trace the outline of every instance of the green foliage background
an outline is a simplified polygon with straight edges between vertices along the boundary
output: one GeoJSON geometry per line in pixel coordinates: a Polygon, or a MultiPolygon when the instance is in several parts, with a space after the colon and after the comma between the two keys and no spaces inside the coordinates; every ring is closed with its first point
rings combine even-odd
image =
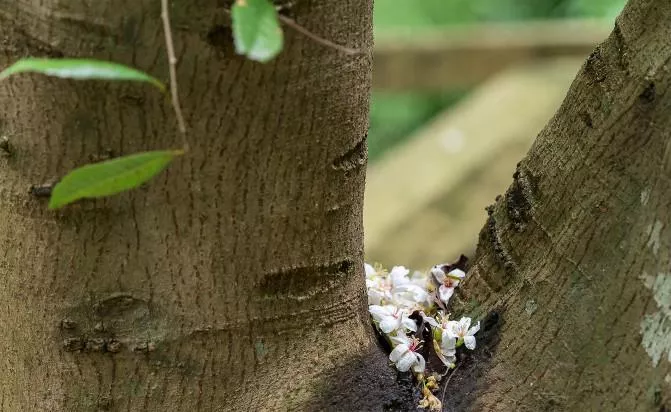
{"type": "MultiPolygon", "coordinates": [[[[613,20],[621,10],[626,0],[375,0],[375,33],[380,36],[387,30],[402,28],[419,29],[477,22],[493,22],[569,18],[600,18],[613,20]]],[[[463,90],[437,93],[395,93],[373,92],[371,111],[371,122],[369,134],[369,153],[371,161],[375,161],[379,156],[399,142],[437,113],[460,99],[467,91],[463,90]]]]}

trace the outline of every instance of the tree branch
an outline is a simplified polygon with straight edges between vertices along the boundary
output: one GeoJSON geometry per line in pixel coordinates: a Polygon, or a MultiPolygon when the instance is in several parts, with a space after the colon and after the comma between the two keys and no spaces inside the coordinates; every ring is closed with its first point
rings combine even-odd
{"type": "Polygon", "coordinates": [[[166,46],[169,62],[170,86],[171,94],[171,98],[178,124],[178,127],[183,140],[184,150],[188,151],[188,143],[185,136],[186,134],[186,127],[179,100],[177,77],[176,70],[177,59],[175,55],[174,46],[170,21],[168,0],[161,0],[161,5],[162,9],[161,14],[164,29],[166,46]]]}

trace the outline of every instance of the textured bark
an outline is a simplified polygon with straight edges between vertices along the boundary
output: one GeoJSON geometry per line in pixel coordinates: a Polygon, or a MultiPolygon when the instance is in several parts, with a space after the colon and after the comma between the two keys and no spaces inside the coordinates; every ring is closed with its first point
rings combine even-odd
{"type": "Polygon", "coordinates": [[[597,47],[583,66],[559,111],[541,133],[525,159],[520,163],[509,190],[489,209],[490,216],[482,231],[478,252],[461,300],[465,310],[489,317],[477,356],[458,370],[450,384],[457,394],[446,404],[448,410],[668,411],[671,407],[671,172],[671,72],[671,3],[652,0],[631,0],[619,18],[610,37],[597,47]]]}
{"type": "MultiPolygon", "coordinates": [[[[0,83],[0,128],[11,144],[11,155],[0,155],[0,331],[0,411],[199,410],[372,409],[403,406],[408,395],[388,389],[396,378],[371,336],[363,286],[361,205],[363,194],[371,55],[345,56],[288,30],[285,50],[277,60],[264,66],[234,55],[227,12],[230,1],[173,1],[172,16],[179,62],[178,71],[191,151],[155,180],[139,189],[109,199],[81,202],[58,212],[47,211],[45,200],[29,187],[46,183],[107,153],[123,154],[181,146],[172,109],[156,91],[137,84],[68,81],[38,76],[19,76],[0,83]]],[[[167,62],[157,0],[87,0],[75,2],[56,0],[0,0],[0,67],[26,56],[86,56],[129,64],[167,80],[167,62]]],[[[334,42],[371,51],[371,0],[295,1],[289,12],[301,24],[334,42]]]]}
{"type": "MultiPolygon", "coordinates": [[[[362,280],[361,198],[364,179],[366,121],[370,75],[370,56],[346,57],[289,32],[285,53],[269,66],[234,57],[224,4],[214,0],[200,0],[173,6],[184,108],[187,114],[191,152],[148,186],[110,199],[83,202],[59,212],[47,212],[41,189],[30,190],[110,151],[118,154],[180,146],[171,109],[157,92],[138,85],[66,81],[26,75],[0,83],[0,134],[8,137],[10,153],[0,155],[0,331],[0,411],[181,410],[338,410],[411,409],[412,395],[395,386],[395,375],[371,339],[362,280]]],[[[463,359],[450,382],[447,410],[668,410],[671,402],[671,131],[671,73],[671,4],[651,0],[631,0],[610,36],[588,59],[560,109],[519,166],[510,189],[491,209],[469,280],[461,290],[461,309],[486,318],[473,357],[463,359]]],[[[159,76],[167,72],[157,1],[116,1],[0,0],[0,66],[24,56],[90,56],[131,64],[159,76]]],[[[330,2],[297,1],[290,11],[300,23],[339,43],[370,50],[370,1],[364,0],[330,2]]]]}

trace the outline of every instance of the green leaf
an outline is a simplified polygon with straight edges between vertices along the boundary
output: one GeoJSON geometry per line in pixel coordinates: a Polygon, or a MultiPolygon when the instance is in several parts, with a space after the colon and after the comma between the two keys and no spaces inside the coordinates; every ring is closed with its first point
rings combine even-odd
{"type": "Polygon", "coordinates": [[[266,62],[272,59],[283,49],[283,35],[275,8],[269,0],[236,0],[235,4],[232,9],[232,18],[235,47],[238,54],[242,54],[255,61],[266,62]]]}
{"type": "Polygon", "coordinates": [[[80,80],[87,79],[121,80],[145,82],[152,84],[165,93],[166,88],[159,80],[141,71],[119,64],[110,62],[87,59],[58,59],[26,58],[18,61],[0,73],[0,81],[14,74],[31,72],[44,74],[50,76],[80,80]]]}
{"type": "Polygon", "coordinates": [[[49,209],[56,209],[83,198],[95,198],[113,195],[136,187],[149,180],[163,170],[175,157],[183,154],[182,150],[171,150],[167,151],[155,151],[139,153],[81,167],[70,172],[54,187],[49,204],[49,209]]]}

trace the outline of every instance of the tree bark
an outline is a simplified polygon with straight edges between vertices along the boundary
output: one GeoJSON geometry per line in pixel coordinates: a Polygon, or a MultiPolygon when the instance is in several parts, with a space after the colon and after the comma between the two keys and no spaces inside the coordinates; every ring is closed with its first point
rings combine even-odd
{"type": "Polygon", "coordinates": [[[519,165],[510,188],[489,210],[489,218],[481,233],[477,255],[469,279],[462,289],[461,308],[486,319],[477,354],[460,369],[450,383],[454,397],[446,401],[446,410],[668,411],[671,407],[671,113],[669,62],[671,58],[671,3],[648,0],[631,0],[615,24],[614,32],[587,59],[556,115],[540,134],[527,156],[519,165]]]}
{"type": "MultiPolygon", "coordinates": [[[[370,56],[346,57],[289,31],[286,51],[272,64],[262,65],[234,56],[224,2],[201,0],[172,6],[183,100],[189,126],[190,154],[145,187],[110,199],[83,202],[58,212],[48,212],[38,186],[111,152],[121,154],[180,146],[173,114],[161,95],[135,84],[66,81],[26,75],[0,83],[0,128],[11,149],[0,157],[0,303],[0,411],[171,410],[410,410],[415,403],[410,393],[395,385],[396,376],[372,341],[362,280],[361,200],[363,195],[370,56]]],[[[671,131],[670,108],[671,4],[652,0],[632,0],[618,20],[613,34],[587,60],[562,105],[519,166],[508,192],[492,206],[469,279],[461,290],[457,309],[484,319],[475,354],[462,360],[450,382],[446,410],[618,410],[665,411],[671,407],[671,131]]],[[[127,63],[159,76],[167,72],[157,1],[86,1],[80,2],[0,0],[0,65],[5,66],[23,56],[87,56],[127,63]]],[[[301,0],[289,10],[299,23],[343,45],[371,50],[371,3],[367,0],[328,2],[301,0]]]]}
{"type": "MultiPolygon", "coordinates": [[[[29,190],[110,153],[114,155],[181,147],[172,110],[164,97],[138,84],[66,81],[34,75],[16,77],[0,83],[0,130],[9,140],[11,153],[0,156],[0,303],[0,411],[94,411],[350,409],[406,408],[409,394],[394,390],[396,377],[371,337],[363,280],[361,208],[365,173],[367,117],[371,59],[371,0],[297,1],[287,10],[301,25],[337,43],[366,50],[362,56],[348,57],[288,30],[285,49],[277,60],[264,66],[234,55],[227,9],[232,1],[199,0],[173,3],[171,11],[179,61],[178,74],[191,151],[158,178],[139,189],[112,198],[82,202],[57,212],[47,211],[42,189],[29,190]]],[[[23,56],[90,57],[132,65],[167,80],[168,71],[158,0],[88,0],[77,2],[0,0],[0,64],[3,68],[23,56]]]]}

